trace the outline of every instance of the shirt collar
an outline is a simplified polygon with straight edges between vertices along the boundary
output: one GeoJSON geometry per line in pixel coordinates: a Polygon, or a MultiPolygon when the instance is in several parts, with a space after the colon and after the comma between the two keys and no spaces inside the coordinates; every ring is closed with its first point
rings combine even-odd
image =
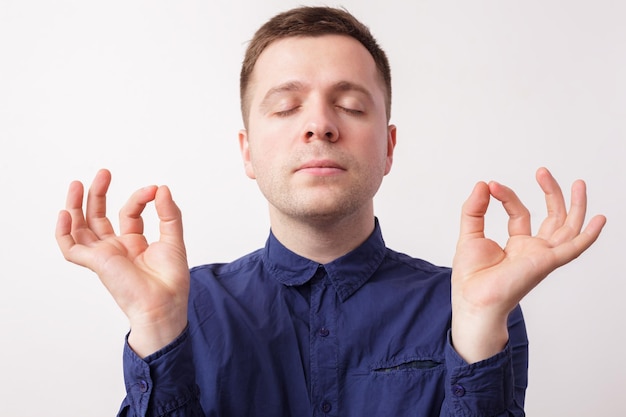
{"type": "MultiPolygon", "coordinates": [[[[329,263],[322,265],[328,276],[340,299],[344,301],[360,288],[373,274],[380,265],[385,255],[385,244],[383,240],[381,230],[377,219],[375,219],[375,226],[374,230],[367,240],[351,252],[329,263]]],[[[263,252],[264,267],[268,269],[274,279],[287,286],[297,286],[307,283],[313,277],[320,266],[320,264],[296,254],[281,244],[271,231],[263,252]]]]}

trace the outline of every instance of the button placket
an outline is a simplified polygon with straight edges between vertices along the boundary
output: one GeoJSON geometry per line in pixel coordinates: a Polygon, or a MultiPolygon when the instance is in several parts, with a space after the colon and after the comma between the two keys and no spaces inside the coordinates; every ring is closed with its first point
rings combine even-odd
{"type": "Polygon", "coordinates": [[[148,384],[145,380],[141,380],[138,382],[138,386],[141,393],[146,393],[148,390],[148,384]]]}
{"type": "Polygon", "coordinates": [[[320,408],[323,413],[329,413],[332,409],[332,404],[326,401],[325,401],[321,404],[320,408]]]}
{"type": "Polygon", "coordinates": [[[316,279],[312,281],[310,297],[311,305],[310,320],[311,364],[311,390],[313,404],[317,404],[314,408],[313,416],[325,416],[337,414],[338,386],[338,374],[337,367],[338,355],[337,334],[335,333],[338,297],[328,279],[324,267],[319,267],[316,279]]]}
{"type": "Polygon", "coordinates": [[[454,396],[459,397],[463,397],[465,394],[465,389],[462,385],[458,384],[457,384],[452,387],[452,392],[454,396]]]}

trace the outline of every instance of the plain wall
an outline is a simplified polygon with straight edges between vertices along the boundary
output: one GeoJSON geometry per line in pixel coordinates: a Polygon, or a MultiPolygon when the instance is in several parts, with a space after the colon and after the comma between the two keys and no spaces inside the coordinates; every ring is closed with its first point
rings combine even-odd
{"type": "MultiPolygon", "coordinates": [[[[253,182],[244,176],[236,136],[242,126],[238,100],[238,73],[244,49],[254,30],[273,14],[302,3],[298,1],[22,1],[0,0],[0,354],[0,414],[8,416],[114,416],[124,395],[121,355],[127,321],[93,272],[65,262],[56,246],[53,229],[70,180],[90,182],[98,168],[108,167],[113,173],[109,212],[113,218],[131,192],[147,184],[169,184],[183,213],[190,264],[229,261],[263,245],[269,229],[266,204],[253,182]]],[[[514,188],[532,212],[536,229],[545,214],[543,196],[533,177],[539,166],[549,166],[567,193],[573,180],[584,177],[589,186],[589,214],[605,213],[609,221],[598,242],[580,258],[554,273],[523,301],[530,340],[530,386],[527,393],[528,416],[594,416],[623,414],[626,283],[623,270],[626,157],[626,2],[606,0],[381,1],[346,0],[340,3],[369,25],[392,61],[394,94],[392,120],[399,128],[394,166],[376,198],[376,209],[388,247],[447,266],[454,253],[460,207],[476,181],[495,179],[514,188]]],[[[506,239],[506,217],[496,203],[488,217],[488,234],[503,244],[506,239]]],[[[153,207],[147,209],[148,236],[156,237],[153,207]]]]}

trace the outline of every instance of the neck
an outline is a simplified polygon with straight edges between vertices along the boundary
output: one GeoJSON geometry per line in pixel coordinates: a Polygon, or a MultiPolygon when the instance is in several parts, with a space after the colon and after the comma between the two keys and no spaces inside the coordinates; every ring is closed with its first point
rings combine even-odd
{"type": "Polygon", "coordinates": [[[374,229],[375,224],[372,206],[361,213],[357,213],[337,219],[296,219],[282,215],[275,210],[270,209],[270,218],[272,233],[285,247],[297,254],[313,261],[323,264],[330,262],[348,253],[364,242],[370,235],[374,229]]]}

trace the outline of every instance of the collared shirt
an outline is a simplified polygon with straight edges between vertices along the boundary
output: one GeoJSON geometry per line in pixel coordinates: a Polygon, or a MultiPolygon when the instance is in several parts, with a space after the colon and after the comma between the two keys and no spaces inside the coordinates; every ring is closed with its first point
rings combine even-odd
{"type": "Polygon", "coordinates": [[[265,247],[231,263],[204,265],[192,269],[188,328],[168,346],[144,359],[139,358],[126,343],[124,354],[124,370],[127,393],[119,416],[272,416],[355,416],[522,416],[527,377],[527,341],[524,323],[519,307],[509,316],[509,342],[503,351],[486,360],[469,365],[455,352],[450,341],[451,306],[450,301],[450,269],[433,265],[386,248],[377,221],[374,232],[360,247],[335,261],[322,265],[297,255],[286,248],[270,233],[265,247]]]}

